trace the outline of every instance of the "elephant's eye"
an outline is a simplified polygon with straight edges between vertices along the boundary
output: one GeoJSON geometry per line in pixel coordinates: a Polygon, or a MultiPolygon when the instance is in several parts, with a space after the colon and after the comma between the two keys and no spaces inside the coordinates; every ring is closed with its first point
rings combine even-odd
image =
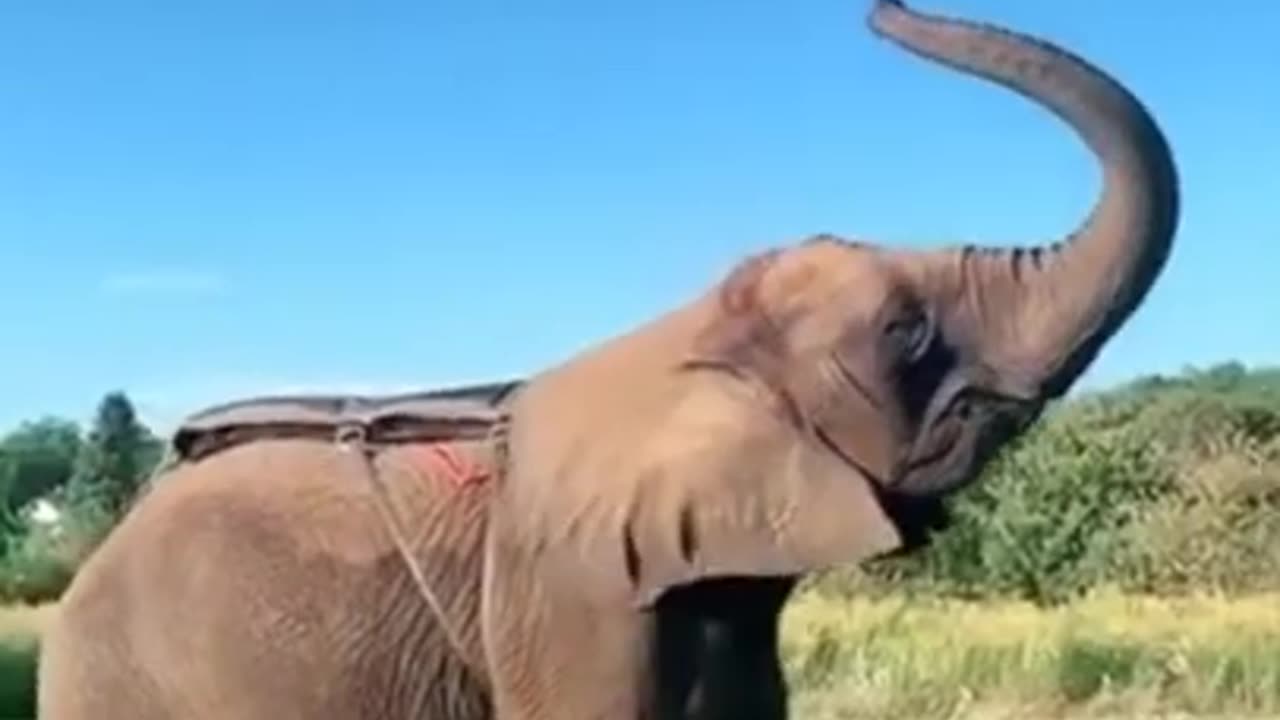
{"type": "Polygon", "coordinates": [[[931,338],[931,326],[925,313],[913,307],[896,316],[887,323],[884,329],[884,334],[892,352],[897,360],[904,364],[910,364],[919,360],[924,354],[931,338]]]}

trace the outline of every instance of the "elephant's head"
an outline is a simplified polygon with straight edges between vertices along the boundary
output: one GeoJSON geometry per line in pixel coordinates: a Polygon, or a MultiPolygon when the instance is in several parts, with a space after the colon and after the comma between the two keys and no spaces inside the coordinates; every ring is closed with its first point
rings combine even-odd
{"type": "Polygon", "coordinates": [[[1179,212],[1176,172],[1170,149],[1152,117],[1130,93],[1100,70],[1048,43],[997,28],[915,13],[894,0],[878,0],[869,16],[872,29],[919,55],[1010,88],[1052,110],[1078,132],[1102,162],[1104,190],[1090,216],[1063,242],[1031,248],[956,247],[912,252],[824,236],[743,261],[712,291],[674,312],[534,378],[516,404],[510,493],[539,546],[571,548],[575,570],[597,568],[646,597],[671,584],[707,575],[792,573],[901,548],[904,535],[893,506],[940,496],[973,479],[997,449],[1035,420],[1048,400],[1063,394],[1142,301],[1167,259],[1179,212]]]}

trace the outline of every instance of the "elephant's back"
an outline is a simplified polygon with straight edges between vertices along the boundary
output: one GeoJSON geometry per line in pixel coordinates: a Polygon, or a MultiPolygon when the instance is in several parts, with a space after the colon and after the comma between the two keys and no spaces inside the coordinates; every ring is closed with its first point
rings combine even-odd
{"type": "MultiPolygon", "coordinates": [[[[237,695],[237,700],[209,699],[241,704],[254,695],[272,703],[289,696],[327,716],[341,716],[344,705],[357,717],[371,701],[361,694],[370,681],[386,677],[388,664],[397,663],[388,618],[422,615],[421,602],[408,582],[405,567],[371,499],[370,486],[358,458],[328,443],[304,440],[270,440],[233,447],[195,463],[180,464],[160,478],[84,564],[64,598],[63,623],[88,629],[110,621],[132,660],[158,678],[157,691],[174,699],[203,695],[237,695]]],[[[482,500],[475,494],[448,504],[433,487],[441,484],[390,452],[381,464],[385,480],[405,515],[436,526],[483,528],[482,500]],[[442,522],[442,506],[456,517],[442,522]]],[[[409,617],[406,621],[419,636],[433,633],[430,619],[409,617]]],[[[459,538],[443,537],[446,545],[474,539],[464,531],[459,538]]],[[[460,592],[474,591],[456,580],[460,592]]]]}

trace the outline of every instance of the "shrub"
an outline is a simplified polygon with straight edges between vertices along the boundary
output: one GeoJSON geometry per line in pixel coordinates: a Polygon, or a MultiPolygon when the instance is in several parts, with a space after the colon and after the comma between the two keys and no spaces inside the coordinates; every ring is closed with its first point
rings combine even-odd
{"type": "Polygon", "coordinates": [[[1113,391],[1081,397],[1057,406],[1022,438],[1004,449],[975,484],[948,501],[954,521],[923,552],[832,572],[810,583],[828,591],[880,594],[902,590],[972,598],[1002,596],[1028,599],[1041,604],[1061,603],[1103,583],[1149,593],[1180,594],[1208,587],[1239,593],[1280,589],[1280,434],[1280,375],[1266,374],[1265,392],[1256,391],[1232,368],[1176,380],[1141,381],[1113,391]]]}
{"type": "Polygon", "coordinates": [[[65,509],[58,523],[50,525],[24,520],[13,533],[5,539],[4,551],[0,558],[0,603],[39,604],[57,599],[71,580],[80,563],[110,528],[111,516],[108,510],[95,504],[86,502],[65,509]]]}
{"type": "Polygon", "coordinates": [[[936,536],[930,548],[916,555],[869,566],[870,573],[883,580],[929,586],[941,591],[966,597],[1013,595],[1049,605],[1078,596],[1096,583],[1112,579],[1115,562],[1126,554],[1130,527],[1144,518],[1173,485],[1174,479],[1164,456],[1145,435],[1128,426],[1106,432],[1088,432],[1079,419],[1063,417],[1044,422],[996,459],[980,481],[964,491],[953,501],[953,526],[936,536]]]}

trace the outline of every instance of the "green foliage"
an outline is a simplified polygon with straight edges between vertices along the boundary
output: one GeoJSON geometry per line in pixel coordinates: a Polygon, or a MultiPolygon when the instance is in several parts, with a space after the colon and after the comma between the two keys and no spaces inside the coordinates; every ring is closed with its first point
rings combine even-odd
{"type": "Polygon", "coordinates": [[[20,510],[30,502],[65,485],[71,478],[83,444],[76,423],[56,418],[45,418],[27,423],[0,439],[0,491],[3,501],[0,505],[7,522],[11,524],[20,510]]]}
{"type": "Polygon", "coordinates": [[[71,483],[71,493],[75,501],[90,501],[99,503],[117,515],[121,514],[138,492],[150,469],[159,459],[161,445],[137,419],[133,405],[122,392],[107,393],[99,404],[94,423],[88,434],[75,476],[71,483]]]}
{"type": "Polygon", "coordinates": [[[1146,377],[1111,391],[1077,398],[1057,407],[1021,439],[1007,447],[976,482],[950,501],[955,523],[922,552],[835,573],[815,583],[826,588],[883,593],[902,589],[969,598],[1014,597],[1049,605],[1064,602],[1102,584],[1148,593],[1177,594],[1209,589],[1237,593],[1280,589],[1280,428],[1280,370],[1251,371],[1230,363],[1203,371],[1190,370],[1177,378],[1146,377]]]}
{"type": "Polygon", "coordinates": [[[113,525],[115,517],[108,509],[91,502],[66,507],[56,524],[40,523],[29,520],[9,537],[7,549],[0,558],[0,603],[38,604],[56,600],[71,580],[80,563],[113,525]]]}
{"type": "Polygon", "coordinates": [[[34,641],[23,643],[8,642],[0,644],[0,718],[10,719],[35,718],[38,643],[34,641]]]}
{"type": "Polygon", "coordinates": [[[0,601],[36,603],[57,598],[82,560],[127,509],[129,503],[158,460],[163,445],[137,418],[131,402],[123,393],[113,392],[101,399],[93,425],[84,435],[74,422],[52,417],[27,423],[0,439],[0,562],[0,601]],[[37,500],[56,513],[57,518],[37,517],[34,504],[37,500]]]}
{"type": "Polygon", "coordinates": [[[1040,426],[998,460],[981,483],[974,485],[954,504],[955,526],[935,538],[934,546],[924,553],[903,559],[913,579],[927,578],[938,587],[963,596],[998,594],[1015,595],[1046,603],[1066,600],[1107,579],[1125,538],[1124,531],[1171,487],[1172,478],[1143,436],[1126,429],[1088,436],[1073,423],[1056,422],[1040,426]]]}
{"type": "Polygon", "coordinates": [[[1107,685],[1114,683],[1126,686],[1132,684],[1140,662],[1144,659],[1143,648],[1135,644],[1105,643],[1090,638],[1065,643],[1058,660],[1057,679],[1059,690],[1067,701],[1078,703],[1094,697],[1107,685]]]}

